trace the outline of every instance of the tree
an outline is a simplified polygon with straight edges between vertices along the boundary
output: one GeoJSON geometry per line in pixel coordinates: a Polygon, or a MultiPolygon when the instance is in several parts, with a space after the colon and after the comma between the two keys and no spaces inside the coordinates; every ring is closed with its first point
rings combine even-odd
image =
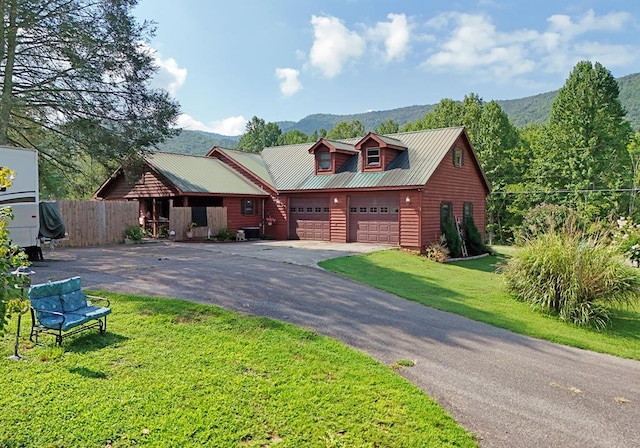
{"type": "Polygon", "coordinates": [[[336,124],[336,126],[329,131],[326,136],[327,139],[344,139],[348,138],[361,137],[365,135],[365,129],[363,123],[357,120],[354,120],[350,122],[346,122],[342,121],[336,124]]]}
{"type": "Polygon", "coordinates": [[[407,123],[403,128],[404,132],[443,128],[463,125],[461,104],[449,98],[444,98],[437,105],[420,120],[412,123],[407,123]]]}
{"type": "Polygon", "coordinates": [[[313,132],[310,136],[310,140],[311,142],[315,142],[327,136],[327,132],[324,128],[320,128],[320,129],[313,132]]]}
{"type": "Polygon", "coordinates": [[[150,82],[157,69],[152,52],[143,44],[153,36],[154,30],[149,22],[138,24],[131,13],[137,0],[5,0],[0,3],[0,79],[2,83],[2,95],[0,99],[0,144],[38,148],[44,162],[55,164],[59,169],[78,170],[74,163],[76,154],[86,154],[104,164],[137,156],[145,149],[174,134],[171,128],[178,113],[178,106],[165,91],[150,88],[150,82]]]}
{"type": "MultiPolygon", "coordinates": [[[[27,257],[21,249],[11,243],[8,230],[8,223],[13,217],[9,207],[4,207],[0,209],[0,334],[2,334],[6,321],[7,306],[10,300],[14,298],[16,289],[15,286],[19,286],[23,279],[10,273],[19,267],[28,265],[27,257]]],[[[14,173],[10,170],[4,167],[0,167],[0,189],[7,188],[11,185],[9,179],[14,173]]]]}
{"type": "Polygon", "coordinates": [[[637,208],[636,203],[637,195],[640,183],[640,130],[630,137],[627,149],[630,157],[632,170],[632,190],[629,203],[629,216],[634,217],[637,208]]]}
{"type": "Polygon", "coordinates": [[[553,103],[549,121],[550,143],[544,160],[546,168],[555,165],[554,176],[548,183],[549,187],[556,190],[570,190],[560,201],[565,204],[578,209],[590,217],[603,217],[613,212],[618,213],[624,210],[628,196],[614,191],[630,187],[631,181],[631,165],[627,145],[631,130],[630,124],[625,119],[626,113],[619,100],[619,87],[611,73],[600,64],[583,61],[576,65],[553,103]]]}
{"type": "Polygon", "coordinates": [[[399,133],[399,127],[398,123],[391,119],[388,119],[379,125],[374,131],[377,134],[381,134],[381,135],[399,133]]]}
{"type": "Polygon", "coordinates": [[[301,131],[297,130],[291,130],[281,135],[278,140],[278,145],[286,145],[302,143],[311,142],[310,136],[301,131]]]}
{"type": "Polygon", "coordinates": [[[282,132],[278,125],[275,123],[265,123],[264,119],[254,116],[246,125],[245,130],[245,134],[242,135],[238,143],[237,149],[248,152],[253,152],[257,153],[263,150],[264,148],[277,145],[282,132]]]}

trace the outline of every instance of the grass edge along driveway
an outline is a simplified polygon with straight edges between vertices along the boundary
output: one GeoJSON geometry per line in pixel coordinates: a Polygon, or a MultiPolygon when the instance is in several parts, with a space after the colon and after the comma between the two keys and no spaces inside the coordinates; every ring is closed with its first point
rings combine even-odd
{"type": "Polygon", "coordinates": [[[319,265],[326,270],[367,285],[386,291],[403,298],[521,334],[561,344],[632,359],[640,360],[640,314],[637,309],[617,309],[612,312],[612,322],[607,330],[601,332],[586,328],[581,328],[559,321],[556,317],[543,315],[531,310],[528,304],[514,300],[505,291],[500,274],[495,273],[496,266],[503,260],[503,255],[491,256],[470,260],[442,264],[431,261],[421,256],[396,250],[387,250],[367,254],[338,258],[322,261],[319,265]]]}
{"type": "Polygon", "coordinates": [[[265,318],[249,317],[215,307],[179,300],[106,293],[98,293],[110,298],[113,310],[105,336],[89,331],[65,341],[63,349],[53,347],[53,337],[43,346],[31,346],[23,337],[21,352],[28,359],[18,362],[6,359],[12,350],[16,318],[12,321],[2,345],[0,393],[0,446],[88,446],[113,447],[145,446],[288,447],[399,446],[477,447],[475,437],[463,429],[433,400],[390,368],[335,340],[296,326],[265,318]]]}

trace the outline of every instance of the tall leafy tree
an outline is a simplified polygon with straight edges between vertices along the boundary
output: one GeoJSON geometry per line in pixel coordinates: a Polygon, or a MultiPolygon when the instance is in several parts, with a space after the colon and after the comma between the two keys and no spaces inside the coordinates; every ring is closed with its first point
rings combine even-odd
{"type": "Polygon", "coordinates": [[[636,215],[637,211],[637,199],[638,191],[640,188],[640,130],[633,135],[631,137],[627,147],[631,163],[632,175],[632,189],[629,204],[629,216],[633,217],[635,222],[637,219],[636,215]]]}
{"type": "Polygon", "coordinates": [[[131,12],[138,0],[0,0],[0,78],[3,86],[0,101],[0,144],[37,147],[45,160],[62,167],[73,168],[73,155],[82,153],[106,163],[135,157],[144,149],[173,134],[171,127],[178,113],[178,106],[165,91],[151,88],[149,84],[157,69],[153,56],[144,43],[153,36],[154,30],[149,22],[138,23],[131,12]]]}
{"type": "Polygon", "coordinates": [[[626,112],[619,100],[619,87],[611,73],[599,63],[581,61],[574,68],[553,103],[548,126],[551,139],[550,145],[543,159],[545,167],[553,167],[553,177],[548,179],[547,185],[556,190],[568,190],[561,202],[581,210],[589,217],[603,216],[626,209],[626,196],[612,190],[628,188],[631,183],[631,161],[626,147],[632,130],[625,118],[626,112]]]}
{"type": "Polygon", "coordinates": [[[279,136],[278,143],[280,145],[286,145],[302,143],[311,142],[310,136],[303,132],[299,130],[291,130],[279,136]]]}
{"type": "Polygon", "coordinates": [[[381,135],[399,133],[399,124],[392,119],[388,119],[379,125],[374,131],[377,134],[381,134],[381,135]]]}
{"type": "Polygon", "coordinates": [[[365,135],[365,129],[363,123],[358,120],[354,120],[350,122],[346,122],[342,121],[336,124],[336,126],[329,131],[326,136],[327,139],[344,139],[349,138],[360,137],[365,135]]]}
{"type": "Polygon", "coordinates": [[[282,132],[279,126],[275,123],[266,123],[265,120],[255,116],[245,125],[245,134],[242,135],[238,143],[237,149],[248,152],[260,152],[266,147],[274,146],[277,145],[282,132]]]}

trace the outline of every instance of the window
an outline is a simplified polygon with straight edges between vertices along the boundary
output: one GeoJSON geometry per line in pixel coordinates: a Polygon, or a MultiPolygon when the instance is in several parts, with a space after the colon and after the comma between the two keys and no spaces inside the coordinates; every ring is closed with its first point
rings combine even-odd
{"type": "Polygon", "coordinates": [[[241,211],[242,215],[254,215],[257,213],[256,206],[256,200],[254,199],[242,199],[241,202],[241,211]]]}
{"type": "Polygon", "coordinates": [[[329,213],[330,211],[329,207],[324,207],[323,210],[324,213],[329,213]]]}
{"type": "Polygon", "coordinates": [[[380,166],[380,148],[368,148],[366,154],[366,166],[380,166]]]}
{"type": "Polygon", "coordinates": [[[318,170],[324,170],[322,171],[330,170],[331,168],[331,154],[328,152],[320,152],[318,155],[318,170]]]}
{"type": "Polygon", "coordinates": [[[463,164],[463,158],[464,153],[462,149],[456,146],[453,150],[453,165],[457,167],[461,167],[463,164]]]}
{"type": "Polygon", "coordinates": [[[295,213],[297,210],[298,209],[294,206],[292,206],[291,208],[290,206],[290,211],[291,213],[295,213]]]}
{"type": "Polygon", "coordinates": [[[207,227],[208,225],[206,207],[191,207],[192,214],[191,218],[191,222],[195,222],[198,227],[207,227]]]}
{"type": "Polygon", "coordinates": [[[380,209],[380,213],[384,213],[385,214],[389,213],[389,208],[384,206],[381,206],[380,209]]]}
{"type": "Polygon", "coordinates": [[[440,220],[441,230],[443,230],[445,222],[449,220],[453,221],[453,206],[451,202],[442,202],[440,206],[440,220]]]}
{"type": "Polygon", "coordinates": [[[298,212],[300,213],[304,213],[305,209],[304,207],[298,207],[298,212]]]}
{"type": "Polygon", "coordinates": [[[465,224],[468,219],[473,219],[473,203],[467,202],[466,201],[463,205],[463,222],[465,222],[465,224]]]}
{"type": "Polygon", "coordinates": [[[357,209],[358,211],[357,207],[350,207],[350,213],[357,213],[357,209]]]}
{"type": "Polygon", "coordinates": [[[376,207],[370,207],[369,210],[370,213],[376,213],[378,212],[378,208],[376,207]]]}
{"type": "Polygon", "coordinates": [[[367,213],[367,207],[360,207],[359,210],[360,213],[367,213]]]}
{"type": "Polygon", "coordinates": [[[394,214],[398,214],[399,212],[399,207],[395,207],[395,206],[391,208],[391,213],[394,214]]]}
{"type": "Polygon", "coordinates": [[[322,207],[315,207],[315,213],[322,213],[322,207]]]}
{"type": "Polygon", "coordinates": [[[307,213],[313,213],[313,207],[307,207],[306,210],[307,213]]]}

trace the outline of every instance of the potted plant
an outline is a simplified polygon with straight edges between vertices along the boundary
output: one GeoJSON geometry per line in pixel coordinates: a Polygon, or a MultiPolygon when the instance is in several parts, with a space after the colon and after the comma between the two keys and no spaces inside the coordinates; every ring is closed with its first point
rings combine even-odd
{"type": "Polygon", "coordinates": [[[268,226],[272,226],[275,221],[276,223],[276,218],[272,217],[273,216],[269,216],[266,218],[266,222],[268,226]]]}
{"type": "Polygon", "coordinates": [[[195,222],[190,222],[187,227],[186,235],[187,239],[192,239],[193,237],[193,229],[198,226],[197,225],[195,222]]]}

